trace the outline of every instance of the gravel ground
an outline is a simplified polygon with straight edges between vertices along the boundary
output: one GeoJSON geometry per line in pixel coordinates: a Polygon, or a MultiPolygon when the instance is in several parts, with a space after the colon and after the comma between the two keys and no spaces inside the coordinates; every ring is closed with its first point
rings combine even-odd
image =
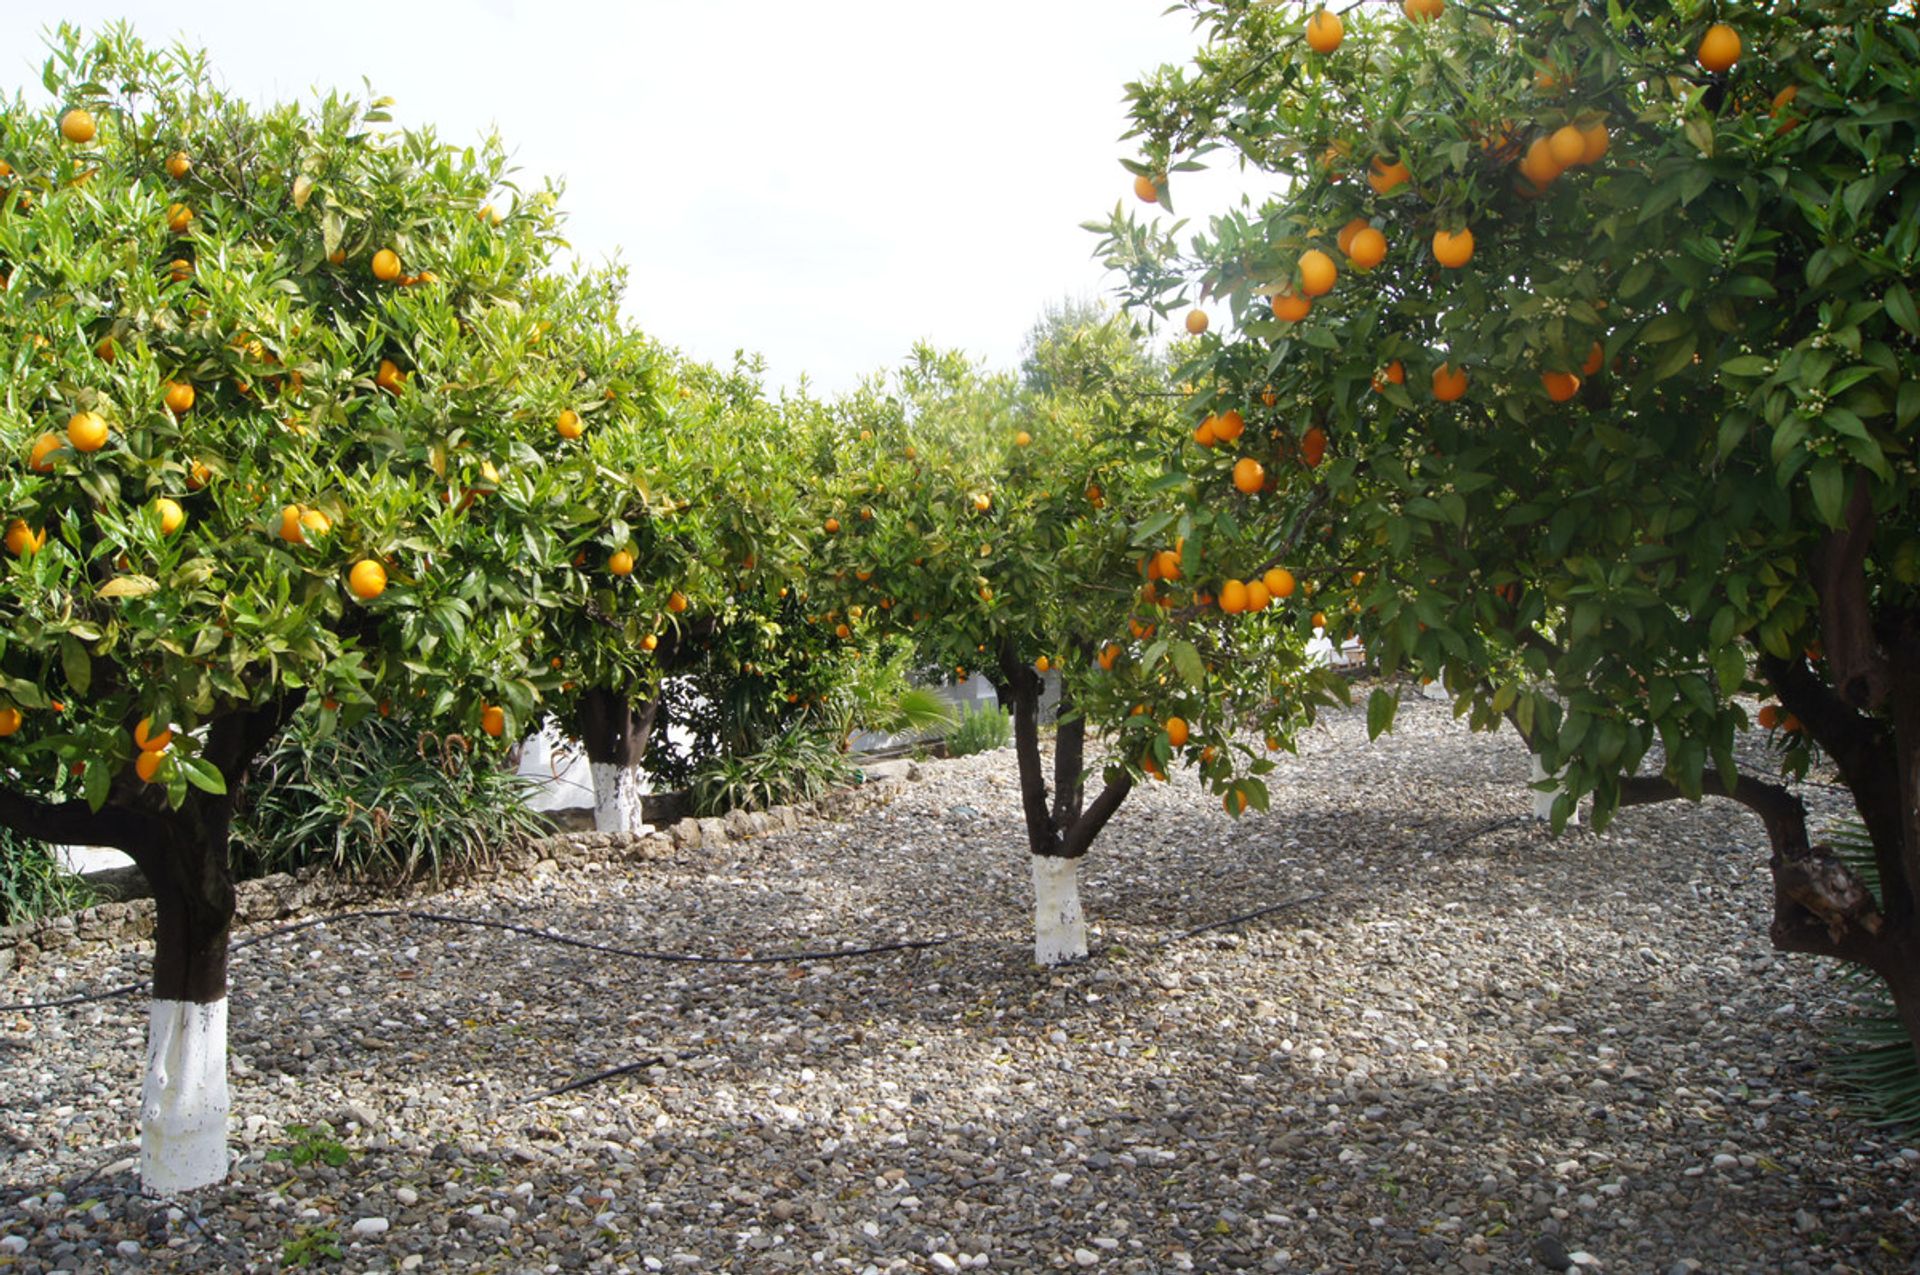
{"type": "MultiPolygon", "coordinates": [[[[1360,712],[1334,715],[1280,769],[1274,815],[1231,821],[1189,783],[1152,787],[1129,800],[1084,869],[1096,955],[1064,972],[1031,968],[1027,872],[1009,752],[929,766],[893,805],[857,820],[595,872],[547,872],[448,891],[430,906],[647,948],[728,955],[953,935],[937,949],[749,968],[627,961],[505,934],[403,920],[334,922],[235,956],[232,1031],[237,1166],[228,1185],[173,1204],[142,1201],[132,1170],[145,1002],[0,1017],[0,1265],[27,1270],[270,1269],[293,1257],[350,1270],[1517,1271],[1572,1264],[1608,1271],[1909,1271],[1919,1246],[1920,1151],[1849,1118],[1816,1073],[1832,971],[1770,953],[1760,825],[1728,805],[1631,810],[1603,837],[1578,829],[1555,841],[1527,821],[1526,758],[1512,736],[1471,736],[1438,704],[1409,700],[1394,735],[1368,746],[1360,712]],[[1182,939],[1191,927],[1317,893],[1298,908],[1182,939]],[[554,1097],[536,1096],[592,1073],[654,1058],[652,1065],[554,1097]],[[324,1121],[333,1140],[302,1142],[288,1127],[324,1121]]],[[[67,951],[0,982],[0,1001],[55,994],[145,974],[145,952],[67,951]]]]}

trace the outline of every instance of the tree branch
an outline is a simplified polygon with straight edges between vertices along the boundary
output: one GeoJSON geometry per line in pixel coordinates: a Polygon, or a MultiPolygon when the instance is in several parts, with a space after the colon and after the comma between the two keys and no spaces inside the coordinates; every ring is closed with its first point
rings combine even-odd
{"type": "Polygon", "coordinates": [[[1854,707],[1870,710],[1880,707],[1890,689],[1891,669],[1875,638],[1864,567],[1875,529],[1871,482],[1866,472],[1858,473],[1846,507],[1844,528],[1825,534],[1813,564],[1813,583],[1819,597],[1822,637],[1839,696],[1854,707]]]}
{"type": "Polygon", "coordinates": [[[1038,855],[1058,854],[1059,838],[1048,808],[1048,795],[1040,758],[1037,722],[1038,674],[1019,657],[1010,638],[1002,640],[997,655],[1006,694],[1012,699],[1016,756],[1020,781],[1021,802],[1027,828],[1031,853],[1038,855]]]}
{"type": "Polygon", "coordinates": [[[1093,841],[1125,800],[1134,783],[1131,773],[1122,768],[1116,778],[1109,781],[1088,808],[1066,829],[1056,852],[1063,857],[1076,858],[1084,855],[1093,841]]]}

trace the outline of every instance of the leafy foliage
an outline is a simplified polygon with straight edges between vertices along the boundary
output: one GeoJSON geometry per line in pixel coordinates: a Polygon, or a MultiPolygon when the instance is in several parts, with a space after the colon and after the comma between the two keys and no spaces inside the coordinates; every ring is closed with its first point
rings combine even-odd
{"type": "Polygon", "coordinates": [[[695,773],[691,788],[692,806],[698,816],[718,815],[734,809],[763,810],[771,806],[812,801],[853,780],[856,768],[830,735],[796,726],[772,738],[762,749],[750,754],[730,754],[713,759],[695,773]]]}
{"type": "MultiPolygon", "coordinates": [[[[1827,1063],[1828,1072],[1853,1095],[1864,1116],[1879,1124],[1920,1125],[1920,1064],[1884,983],[1856,965],[1841,965],[1840,970],[1851,986],[1850,1002],[1842,1018],[1828,1029],[1843,1053],[1827,1063]]],[[[1854,822],[1834,830],[1829,840],[1836,852],[1871,890],[1879,891],[1878,869],[1872,841],[1864,826],[1854,822]]]]}
{"type": "Polygon", "coordinates": [[[64,869],[50,846],[0,827],[0,926],[76,911],[90,905],[96,898],[84,879],[64,869]]]}
{"type": "Polygon", "coordinates": [[[1008,746],[1012,735],[1012,720],[1008,712],[997,705],[981,705],[963,713],[957,726],[946,738],[947,755],[957,758],[1000,749],[1008,746]]]}

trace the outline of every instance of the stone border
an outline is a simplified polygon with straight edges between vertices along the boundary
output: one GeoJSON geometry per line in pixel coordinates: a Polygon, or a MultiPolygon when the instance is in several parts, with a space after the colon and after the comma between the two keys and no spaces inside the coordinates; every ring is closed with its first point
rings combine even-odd
{"type": "MultiPolygon", "coordinates": [[[[867,783],[835,791],[801,806],[781,805],[762,812],[731,811],[725,817],[687,818],[643,837],[597,832],[562,833],[533,840],[455,878],[427,879],[388,886],[334,877],[317,865],[238,884],[234,928],[281,921],[304,914],[391,905],[436,894],[456,884],[566,868],[595,869],[615,864],[665,860],[680,851],[723,848],[727,844],[794,830],[815,822],[838,821],[890,803],[921,773],[916,763],[897,761],[866,767],[867,783]]],[[[44,954],[87,944],[122,945],[152,938],[153,902],[146,898],[100,904],[69,915],[49,917],[0,928],[0,976],[35,963],[44,954]]]]}

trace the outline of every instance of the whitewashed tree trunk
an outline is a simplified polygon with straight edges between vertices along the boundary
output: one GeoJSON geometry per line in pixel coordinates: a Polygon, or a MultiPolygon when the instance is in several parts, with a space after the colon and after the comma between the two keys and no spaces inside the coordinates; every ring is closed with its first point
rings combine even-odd
{"type": "MultiPolygon", "coordinates": [[[[1535,788],[1532,792],[1534,818],[1539,821],[1546,822],[1551,820],[1554,805],[1559,795],[1559,790],[1542,791],[1535,788]]],[[[1538,755],[1530,754],[1531,781],[1535,784],[1558,776],[1549,774],[1538,755]]],[[[1568,820],[1568,826],[1578,825],[1579,820],[1577,807],[1568,820]]]]}
{"type": "Polygon", "coordinates": [[[1079,896],[1078,870],[1080,858],[1030,854],[1035,897],[1035,961],[1042,966],[1055,966],[1086,958],[1088,954],[1087,928],[1079,896]]]}
{"type": "Polygon", "coordinates": [[[227,1130],[230,1101],[227,1074],[227,999],[223,998],[207,1003],[155,999],[150,1004],[149,1038],[143,1086],[140,1171],[143,1191],[150,1196],[170,1196],[222,1182],[228,1171],[227,1130]]]}
{"type": "Polygon", "coordinates": [[[615,763],[594,762],[591,766],[595,803],[595,825],[597,831],[644,836],[653,830],[643,819],[643,801],[646,785],[642,771],[638,766],[621,766],[615,763]]]}

